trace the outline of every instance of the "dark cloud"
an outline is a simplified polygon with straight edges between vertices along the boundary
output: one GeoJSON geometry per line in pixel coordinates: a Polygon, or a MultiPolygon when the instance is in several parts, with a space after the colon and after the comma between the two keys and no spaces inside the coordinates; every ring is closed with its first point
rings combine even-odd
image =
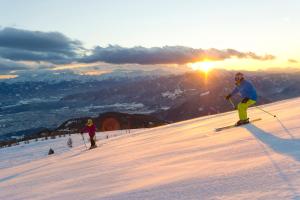
{"type": "Polygon", "coordinates": [[[288,62],[293,63],[298,63],[298,61],[294,59],[289,59],[288,62]]]}
{"type": "Polygon", "coordinates": [[[0,58],[0,73],[7,73],[12,71],[27,70],[29,69],[29,66],[26,65],[21,63],[16,62],[6,59],[0,58]]]}
{"type": "Polygon", "coordinates": [[[125,48],[120,46],[114,45],[116,46],[111,45],[105,48],[98,46],[92,51],[92,54],[79,60],[82,62],[86,62],[90,63],[99,61],[108,63],[117,64],[135,63],[136,64],[183,64],[206,60],[223,60],[228,59],[233,57],[242,58],[249,58],[259,60],[271,60],[276,58],[271,55],[259,56],[252,52],[240,52],[236,50],[232,49],[219,50],[217,49],[195,49],[187,47],[181,46],[175,46],[155,47],[149,48],[141,47],[125,48]]]}
{"type": "Polygon", "coordinates": [[[0,53],[1,57],[16,61],[37,61],[35,62],[44,61],[49,62],[57,64],[64,64],[69,63],[75,60],[77,56],[71,56],[59,53],[53,52],[35,51],[31,51],[20,49],[16,49],[6,48],[0,47],[0,53]]]}
{"type": "Polygon", "coordinates": [[[206,60],[225,60],[233,57],[242,58],[247,58],[259,60],[271,60],[276,58],[271,55],[260,56],[252,52],[242,52],[232,49],[218,50],[220,49],[197,49],[181,46],[171,46],[147,48],[138,46],[138,47],[127,48],[115,45],[116,46],[111,45],[107,47],[102,47],[98,46],[91,50],[91,54],[85,56],[81,53],[85,53],[88,51],[83,48],[80,41],[71,39],[59,32],[50,32],[32,31],[13,28],[0,29],[0,57],[14,61],[28,61],[39,62],[43,61],[48,63],[57,64],[66,64],[74,62],[90,63],[97,62],[104,62],[112,64],[139,64],[143,65],[152,64],[183,64],[206,60]]]}
{"type": "Polygon", "coordinates": [[[0,30],[0,56],[4,58],[8,58],[12,60],[39,61],[46,61],[54,63],[68,63],[72,60],[78,58],[78,50],[81,50],[82,48],[81,42],[69,38],[58,32],[51,32],[31,31],[12,28],[5,28],[0,30]]]}

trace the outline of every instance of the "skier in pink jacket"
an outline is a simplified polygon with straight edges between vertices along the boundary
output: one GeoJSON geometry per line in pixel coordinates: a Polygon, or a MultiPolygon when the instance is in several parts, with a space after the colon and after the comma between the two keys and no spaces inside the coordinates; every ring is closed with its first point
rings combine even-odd
{"type": "Polygon", "coordinates": [[[97,146],[95,142],[95,139],[96,127],[93,122],[92,119],[88,119],[86,126],[84,127],[81,133],[82,134],[87,132],[89,134],[91,145],[90,149],[96,148],[97,146]]]}

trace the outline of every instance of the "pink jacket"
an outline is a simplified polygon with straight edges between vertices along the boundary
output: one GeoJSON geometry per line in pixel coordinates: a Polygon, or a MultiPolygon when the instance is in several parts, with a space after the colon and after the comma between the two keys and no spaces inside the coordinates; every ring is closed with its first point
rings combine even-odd
{"type": "Polygon", "coordinates": [[[96,126],[94,124],[91,126],[87,126],[87,124],[83,130],[83,132],[87,132],[88,133],[90,137],[94,137],[95,135],[96,130],[96,126]]]}

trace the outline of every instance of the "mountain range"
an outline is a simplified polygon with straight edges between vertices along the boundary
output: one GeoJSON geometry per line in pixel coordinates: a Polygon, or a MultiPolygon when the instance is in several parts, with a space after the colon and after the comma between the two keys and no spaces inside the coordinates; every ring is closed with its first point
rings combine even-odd
{"type": "MultiPolygon", "coordinates": [[[[156,75],[142,75],[112,76],[106,79],[90,79],[78,80],[74,79],[57,81],[39,80],[12,82],[0,82],[0,132],[2,135],[27,130],[33,130],[43,127],[54,129],[67,120],[72,118],[87,117],[94,117],[106,112],[117,112],[147,114],[169,122],[175,122],[196,117],[228,111],[233,109],[231,105],[224,98],[234,87],[234,78],[235,71],[218,70],[214,70],[207,74],[198,71],[179,74],[166,74],[152,73],[156,75]]],[[[300,92],[300,72],[288,73],[272,73],[261,71],[255,72],[244,72],[247,78],[252,81],[258,91],[259,98],[258,105],[299,96],[300,92]]],[[[239,101],[238,96],[234,100],[235,104],[239,101]]]]}

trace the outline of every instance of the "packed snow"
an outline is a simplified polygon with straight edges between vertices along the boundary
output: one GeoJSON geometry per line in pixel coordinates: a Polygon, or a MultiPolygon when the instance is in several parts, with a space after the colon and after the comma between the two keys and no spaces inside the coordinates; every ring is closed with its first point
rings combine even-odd
{"type": "Polygon", "coordinates": [[[253,119],[259,117],[263,120],[242,127],[238,127],[214,133],[215,128],[233,124],[237,119],[236,111],[194,119],[151,129],[137,130],[130,133],[124,131],[110,132],[110,139],[106,139],[106,133],[98,133],[98,148],[86,151],[80,135],[72,135],[74,148],[68,148],[67,143],[68,137],[35,142],[7,148],[0,149],[0,199],[7,200],[33,199],[42,200],[53,200],[57,199],[72,200],[82,199],[87,200],[149,200],[160,199],[173,200],[240,199],[263,199],[269,200],[300,199],[300,97],[267,105],[261,107],[277,115],[277,119],[255,108],[249,109],[249,117],[253,119]],[[55,154],[47,156],[50,146],[54,150],[55,154]]]}

